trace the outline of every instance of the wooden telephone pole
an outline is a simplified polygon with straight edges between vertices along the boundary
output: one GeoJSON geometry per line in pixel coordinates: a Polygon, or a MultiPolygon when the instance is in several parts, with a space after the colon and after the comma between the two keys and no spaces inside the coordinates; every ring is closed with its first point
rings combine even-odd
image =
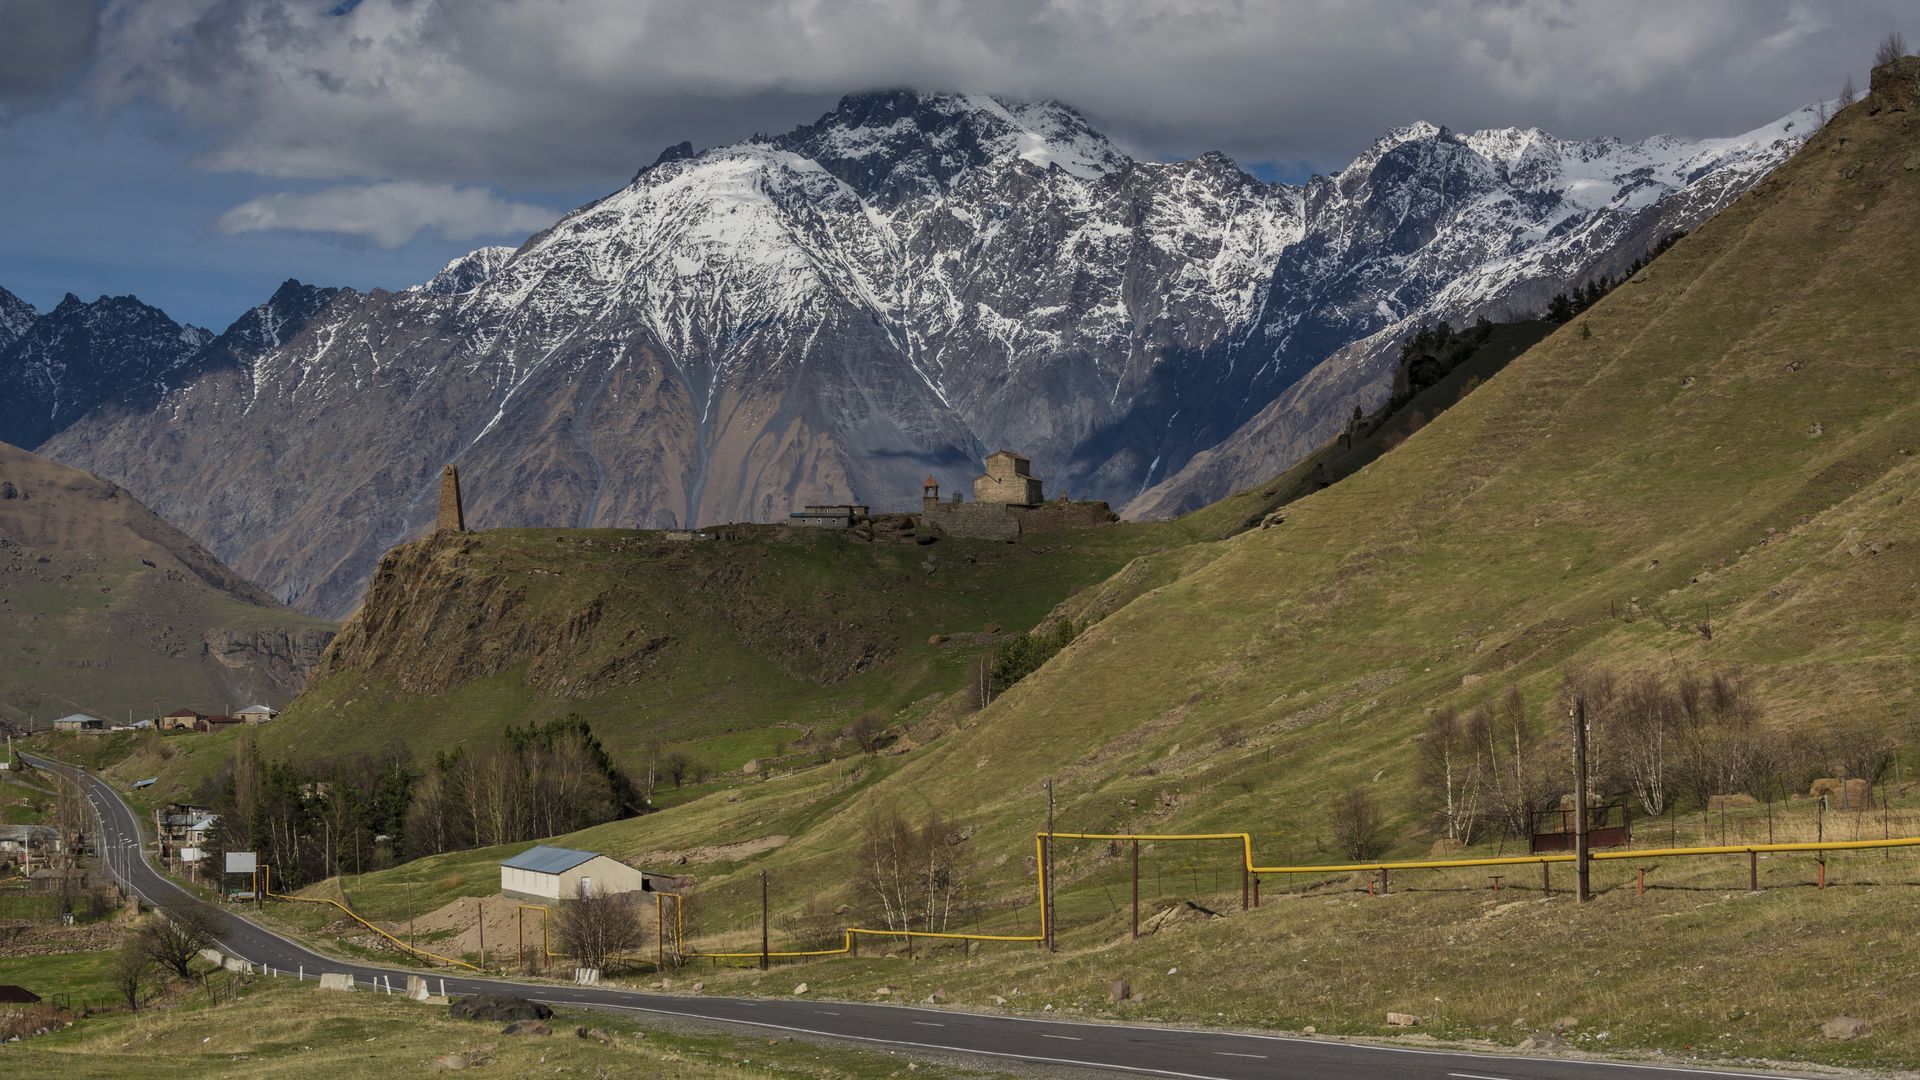
{"type": "Polygon", "coordinates": [[[763,972],[769,968],[768,893],[768,880],[767,873],[764,869],[761,873],[761,947],[759,961],[759,967],[763,972]]]}
{"type": "Polygon", "coordinates": [[[1044,947],[1049,951],[1054,951],[1054,914],[1053,895],[1055,887],[1053,880],[1054,820],[1054,806],[1053,781],[1050,777],[1046,783],[1048,811],[1044,866],[1043,913],[1046,925],[1044,947]]]}
{"type": "Polygon", "coordinates": [[[1588,770],[1587,766],[1588,730],[1585,708],[1584,695],[1576,694],[1571,711],[1573,730],[1575,769],[1575,840],[1577,877],[1576,894],[1577,902],[1584,903],[1591,899],[1589,870],[1590,856],[1588,828],[1588,770]]]}

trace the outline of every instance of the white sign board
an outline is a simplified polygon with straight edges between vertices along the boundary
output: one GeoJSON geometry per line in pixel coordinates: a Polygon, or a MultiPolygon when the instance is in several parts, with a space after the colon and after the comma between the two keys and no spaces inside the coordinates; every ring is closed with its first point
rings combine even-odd
{"type": "Polygon", "coordinates": [[[254,874],[258,869],[256,852],[228,852],[225,857],[225,872],[229,874],[254,874]]]}
{"type": "Polygon", "coordinates": [[[184,847],[179,849],[179,859],[183,862],[199,862],[203,857],[202,849],[195,847],[184,847]]]}

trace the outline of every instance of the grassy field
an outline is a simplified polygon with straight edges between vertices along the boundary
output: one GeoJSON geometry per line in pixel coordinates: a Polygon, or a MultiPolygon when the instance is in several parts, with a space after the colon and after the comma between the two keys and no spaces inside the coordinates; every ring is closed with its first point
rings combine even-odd
{"type": "Polygon", "coordinates": [[[211,1008],[198,1004],[86,1020],[72,1028],[0,1048],[0,1069],[12,1075],[52,1074],[67,1078],[195,1077],[253,1077],[288,1068],[303,1076],[326,1078],[388,1077],[431,1070],[434,1058],[457,1053],[488,1075],[524,1076],[559,1073],[594,1075],[657,1075],[722,1080],[775,1076],[805,1078],[902,1076],[910,1066],[926,1075],[988,1078],[1007,1073],[979,1071],[943,1060],[882,1053],[796,1040],[711,1034],[582,1010],[561,1010],[551,1022],[554,1036],[502,1036],[501,1025],[450,1020],[446,1007],[413,1003],[397,996],[319,991],[312,982],[261,981],[240,1001],[211,1008]],[[579,1027],[591,1027],[597,1037],[577,1037],[579,1027]]]}

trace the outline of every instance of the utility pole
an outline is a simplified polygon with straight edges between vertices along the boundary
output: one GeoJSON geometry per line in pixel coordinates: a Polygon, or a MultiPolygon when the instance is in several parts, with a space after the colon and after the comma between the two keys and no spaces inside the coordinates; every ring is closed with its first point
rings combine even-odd
{"type": "Polygon", "coordinates": [[[759,961],[759,969],[763,971],[768,970],[769,966],[768,896],[768,873],[763,869],[760,876],[761,882],[761,947],[759,961]]]}
{"type": "Polygon", "coordinates": [[[1047,835],[1044,852],[1043,913],[1046,929],[1044,946],[1049,952],[1054,951],[1054,941],[1055,937],[1053,896],[1055,888],[1053,880],[1053,862],[1055,818],[1055,805],[1053,787],[1053,779],[1049,778],[1046,783],[1048,815],[1047,820],[1047,835]]]}
{"type": "Polygon", "coordinates": [[[1584,903],[1590,900],[1588,813],[1588,773],[1587,766],[1588,732],[1585,709],[1584,695],[1575,694],[1572,710],[1575,764],[1575,833],[1577,877],[1576,890],[1577,902],[1584,903]]]}

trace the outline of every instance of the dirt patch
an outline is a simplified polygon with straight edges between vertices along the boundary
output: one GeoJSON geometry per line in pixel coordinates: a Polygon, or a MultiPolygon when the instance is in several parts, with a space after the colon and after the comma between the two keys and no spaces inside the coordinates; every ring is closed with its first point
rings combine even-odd
{"type": "MultiPolygon", "coordinates": [[[[422,949],[452,957],[481,952],[483,941],[489,956],[511,955],[518,945],[522,924],[521,901],[503,896],[463,897],[437,910],[417,916],[411,927],[422,949]]],[[[536,953],[539,947],[542,916],[538,910],[526,910],[524,916],[525,940],[536,953]]],[[[404,941],[408,938],[409,924],[402,921],[386,923],[386,929],[404,941]]]]}
{"type": "Polygon", "coordinates": [[[776,849],[786,844],[791,837],[783,834],[774,834],[754,839],[727,844],[705,846],[681,850],[659,850],[643,853],[624,860],[630,864],[645,867],[704,865],[723,862],[738,862],[776,849]]]}

